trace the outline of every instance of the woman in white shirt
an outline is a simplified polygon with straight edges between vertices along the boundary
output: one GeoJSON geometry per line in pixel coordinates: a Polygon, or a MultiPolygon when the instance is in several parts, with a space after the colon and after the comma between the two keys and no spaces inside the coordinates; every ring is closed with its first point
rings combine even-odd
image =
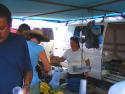
{"type": "Polygon", "coordinates": [[[85,54],[84,50],[82,55],[82,50],[80,49],[79,40],[77,37],[71,37],[70,40],[70,44],[71,48],[66,51],[62,57],[54,56],[53,55],[50,59],[52,60],[50,60],[52,64],[53,63],[62,62],[66,60],[68,61],[68,79],[73,78],[79,78],[84,79],[89,76],[88,75],[88,74],[90,71],[91,70],[89,58],[88,57],[86,52],[85,54]],[[80,57],[83,56],[83,58],[80,57]]]}

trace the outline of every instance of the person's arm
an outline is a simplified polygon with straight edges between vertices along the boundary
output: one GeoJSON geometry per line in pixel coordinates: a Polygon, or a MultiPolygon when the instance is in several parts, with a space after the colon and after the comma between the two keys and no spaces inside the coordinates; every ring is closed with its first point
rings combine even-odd
{"type": "Polygon", "coordinates": [[[53,66],[54,63],[58,63],[63,62],[66,60],[67,56],[67,54],[68,50],[67,49],[62,57],[56,56],[51,56],[50,58],[50,62],[53,66]]]}
{"type": "Polygon", "coordinates": [[[65,58],[63,57],[54,56],[50,57],[50,62],[51,64],[63,62],[65,61],[65,58]]]}
{"type": "Polygon", "coordinates": [[[66,59],[64,57],[60,57],[56,60],[59,62],[64,62],[66,59]]]}
{"type": "Polygon", "coordinates": [[[43,64],[45,68],[45,71],[48,72],[51,70],[51,67],[47,57],[45,51],[42,51],[39,56],[39,57],[43,64]]]}
{"type": "Polygon", "coordinates": [[[28,94],[30,91],[30,84],[32,80],[32,71],[26,71],[24,75],[24,79],[23,90],[23,94],[28,94]]]}
{"type": "Polygon", "coordinates": [[[24,60],[23,65],[24,63],[23,67],[24,65],[23,72],[23,94],[28,94],[30,91],[30,86],[32,79],[33,71],[31,61],[30,59],[28,47],[26,42],[25,41],[24,48],[24,60]]]}
{"type": "Polygon", "coordinates": [[[86,66],[90,66],[90,60],[88,59],[85,61],[86,65],[86,66]]]}
{"type": "Polygon", "coordinates": [[[89,58],[87,53],[85,51],[84,53],[84,57],[83,57],[85,61],[86,67],[86,72],[84,73],[86,78],[89,76],[89,72],[91,71],[91,67],[89,58]]]}
{"type": "Polygon", "coordinates": [[[91,71],[90,60],[88,58],[86,61],[85,59],[86,66],[86,70],[88,70],[84,73],[86,78],[89,77],[89,72],[91,71]]]}

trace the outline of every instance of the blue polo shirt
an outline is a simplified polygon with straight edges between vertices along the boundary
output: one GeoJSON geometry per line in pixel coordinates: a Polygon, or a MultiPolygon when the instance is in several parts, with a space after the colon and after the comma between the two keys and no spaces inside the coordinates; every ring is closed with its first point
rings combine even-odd
{"type": "Polygon", "coordinates": [[[30,60],[27,44],[25,40],[25,39],[18,35],[10,33],[7,39],[2,43],[0,43],[0,94],[12,94],[12,89],[17,86],[20,86],[21,87],[23,83],[23,76],[25,72],[26,71],[30,71],[32,70],[32,66],[30,60]]]}

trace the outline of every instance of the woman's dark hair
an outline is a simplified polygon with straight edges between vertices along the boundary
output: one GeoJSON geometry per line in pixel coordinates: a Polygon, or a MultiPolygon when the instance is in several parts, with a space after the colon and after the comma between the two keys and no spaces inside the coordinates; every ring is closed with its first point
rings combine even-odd
{"type": "Polygon", "coordinates": [[[0,4],[0,19],[2,17],[6,17],[7,19],[7,20],[9,27],[11,27],[12,21],[11,14],[10,10],[5,6],[6,5],[0,4]]]}
{"type": "Polygon", "coordinates": [[[26,38],[27,40],[28,35],[28,31],[32,30],[31,29],[29,25],[24,23],[20,25],[17,31],[17,35],[18,34],[26,38]]]}
{"type": "Polygon", "coordinates": [[[69,39],[72,40],[77,43],[79,48],[80,48],[79,39],[80,38],[74,36],[69,39]]]}
{"type": "Polygon", "coordinates": [[[29,25],[24,23],[25,24],[21,24],[18,29],[18,33],[19,31],[20,33],[24,31],[31,30],[30,26],[29,25]]]}

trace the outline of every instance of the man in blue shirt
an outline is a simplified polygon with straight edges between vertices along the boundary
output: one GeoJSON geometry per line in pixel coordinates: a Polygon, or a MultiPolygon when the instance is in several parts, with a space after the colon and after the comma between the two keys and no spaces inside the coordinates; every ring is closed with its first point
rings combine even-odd
{"type": "Polygon", "coordinates": [[[28,94],[29,92],[29,88],[32,78],[32,68],[29,55],[27,44],[25,40],[25,39],[18,35],[10,33],[10,29],[12,20],[11,17],[11,13],[7,7],[1,4],[0,5],[0,76],[1,74],[0,81],[0,94],[12,94],[12,91],[14,87],[18,86],[22,88],[23,90],[23,94],[28,94]]]}

